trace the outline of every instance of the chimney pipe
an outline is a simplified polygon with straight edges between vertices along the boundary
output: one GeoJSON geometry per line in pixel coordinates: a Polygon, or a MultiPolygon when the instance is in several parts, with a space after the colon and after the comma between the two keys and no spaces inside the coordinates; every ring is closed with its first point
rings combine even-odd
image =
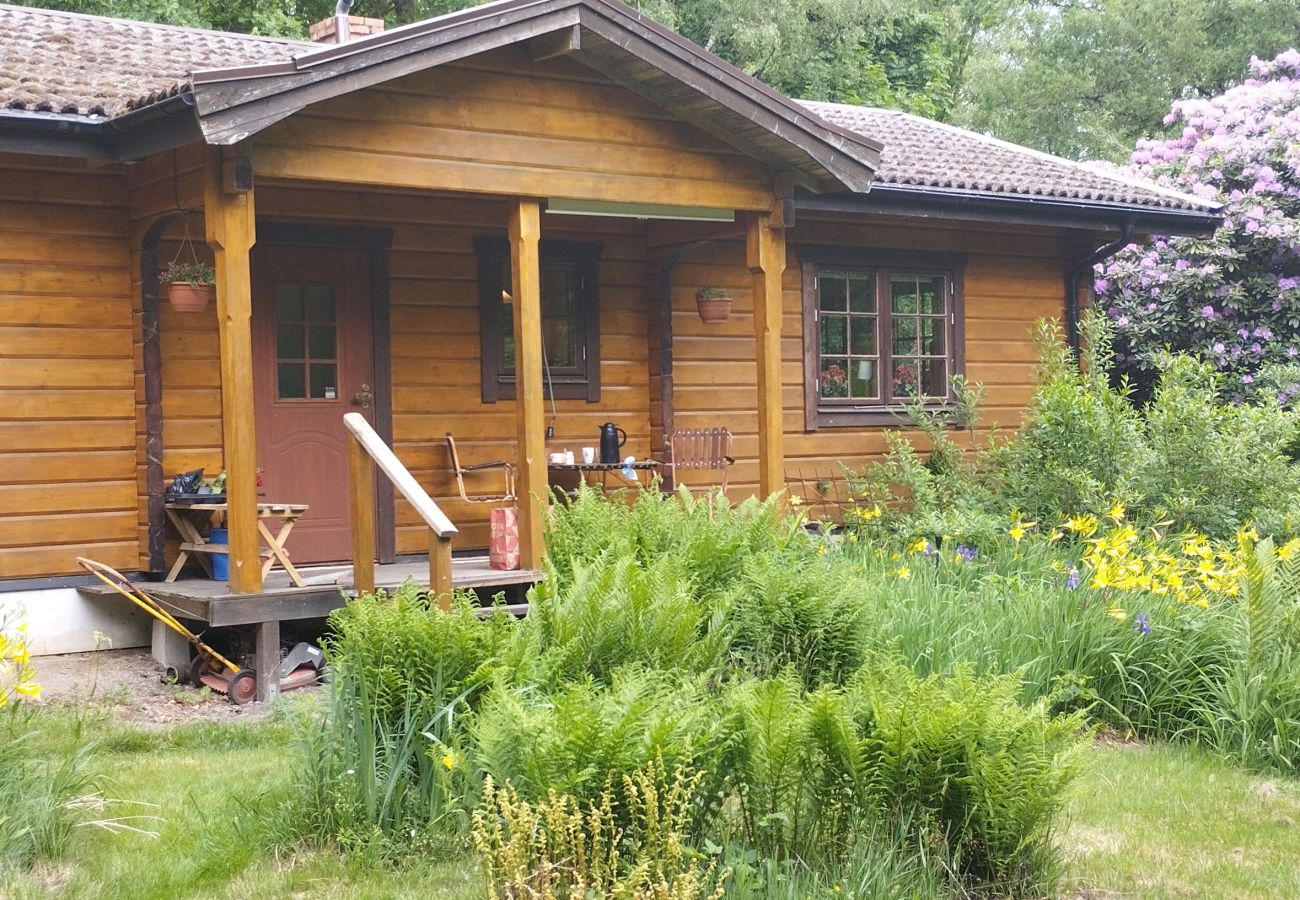
{"type": "Polygon", "coordinates": [[[351,29],[349,16],[352,0],[338,0],[335,11],[335,43],[340,44],[348,42],[351,37],[351,29]]]}
{"type": "Polygon", "coordinates": [[[312,42],[324,44],[341,44],[384,31],[384,20],[379,18],[368,18],[349,15],[353,0],[338,0],[334,15],[311,25],[308,33],[312,42]]]}

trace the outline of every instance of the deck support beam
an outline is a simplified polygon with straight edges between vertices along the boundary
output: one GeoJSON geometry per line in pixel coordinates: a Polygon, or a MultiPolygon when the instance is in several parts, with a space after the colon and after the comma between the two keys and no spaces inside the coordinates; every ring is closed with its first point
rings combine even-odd
{"type": "Polygon", "coordinates": [[[204,186],[204,213],[207,240],[214,254],[222,395],[222,447],[227,481],[229,544],[229,586],[233,593],[258,593],[263,586],[258,525],[255,431],[253,400],[253,357],[251,331],[251,285],[250,252],[255,240],[254,198],[251,189],[236,191],[225,170],[233,161],[218,147],[210,149],[207,159],[204,186]]]}
{"type": "Polygon", "coordinates": [[[545,447],[542,346],[540,303],[540,204],[534,200],[520,200],[510,211],[508,227],[511,256],[512,299],[516,378],[517,432],[519,453],[517,490],[519,501],[520,565],[526,569],[540,569],[544,552],[544,517],[549,495],[545,447]]]}
{"type": "Polygon", "coordinates": [[[756,342],[759,485],[759,496],[766,497],[784,488],[784,464],[781,367],[782,279],[786,264],[785,229],[775,226],[770,215],[755,215],[750,219],[747,229],[747,264],[752,276],[755,338],[756,342]]]}

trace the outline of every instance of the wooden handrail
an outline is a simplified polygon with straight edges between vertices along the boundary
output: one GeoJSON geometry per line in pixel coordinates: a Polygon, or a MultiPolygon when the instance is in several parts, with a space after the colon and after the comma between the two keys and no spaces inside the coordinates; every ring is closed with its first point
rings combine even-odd
{"type": "Polygon", "coordinates": [[[411,504],[430,530],[429,561],[430,591],[445,607],[449,602],[451,587],[451,540],[459,531],[360,413],[351,412],[344,415],[344,423],[351,434],[349,457],[354,588],[359,593],[374,592],[375,586],[374,467],[378,468],[411,504]]]}

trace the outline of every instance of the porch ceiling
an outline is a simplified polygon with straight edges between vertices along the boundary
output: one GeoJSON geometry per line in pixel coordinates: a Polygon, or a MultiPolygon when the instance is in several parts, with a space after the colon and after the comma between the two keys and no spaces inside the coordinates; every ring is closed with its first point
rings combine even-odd
{"type": "Polygon", "coordinates": [[[608,0],[505,0],[342,44],[310,51],[280,63],[198,71],[191,76],[194,100],[204,138],[211,144],[236,144],[314,103],[508,45],[527,42],[535,58],[563,54],[590,67],[811,190],[868,191],[879,163],[881,145],[870,138],[824,121],[782,95],[619,2],[608,0]]]}

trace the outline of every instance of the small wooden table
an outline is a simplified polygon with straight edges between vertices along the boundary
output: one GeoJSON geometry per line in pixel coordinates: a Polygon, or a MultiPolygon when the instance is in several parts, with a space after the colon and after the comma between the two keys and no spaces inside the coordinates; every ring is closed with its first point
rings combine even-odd
{"type": "Polygon", "coordinates": [[[568,491],[573,490],[578,483],[597,484],[606,492],[610,489],[609,478],[614,477],[614,489],[636,486],[643,486],[637,478],[629,479],[622,474],[622,470],[630,467],[634,473],[644,471],[654,473],[660,468],[660,462],[652,460],[645,460],[631,463],[576,463],[572,464],[552,463],[548,465],[549,481],[555,486],[568,491]]]}
{"type": "MultiPolygon", "coordinates": [[[[212,569],[208,554],[230,552],[227,544],[212,544],[199,529],[205,522],[214,524],[224,517],[228,509],[228,503],[165,503],[166,515],[181,535],[180,554],[166,577],[165,582],[174,582],[192,553],[210,577],[212,569]]],[[[286,571],[295,586],[304,587],[305,583],[291,561],[284,545],[297,521],[309,508],[304,504],[284,504],[258,503],[258,529],[268,548],[259,553],[264,558],[262,574],[264,580],[277,563],[286,571]],[[267,520],[278,519],[282,523],[274,536],[267,526],[267,520]]]]}

